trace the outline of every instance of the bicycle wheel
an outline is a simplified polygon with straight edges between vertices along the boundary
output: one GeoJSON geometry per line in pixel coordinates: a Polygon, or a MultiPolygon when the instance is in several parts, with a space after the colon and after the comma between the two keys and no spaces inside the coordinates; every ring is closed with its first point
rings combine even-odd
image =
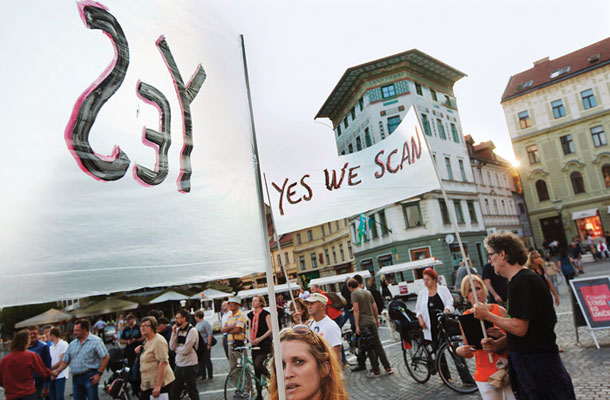
{"type": "Polygon", "coordinates": [[[225,400],[231,400],[239,398],[248,399],[254,399],[256,396],[256,389],[254,381],[249,371],[241,367],[237,367],[230,371],[225,381],[224,392],[224,396],[225,400]]]}
{"type": "Polygon", "coordinates": [[[461,393],[472,393],[477,391],[478,389],[473,377],[476,367],[475,358],[464,358],[458,355],[455,350],[460,345],[459,341],[452,341],[450,345],[446,342],[441,345],[437,353],[436,360],[436,367],[440,377],[445,384],[454,391],[461,393]]]}
{"type": "Polygon", "coordinates": [[[428,367],[428,356],[424,348],[424,344],[422,338],[411,338],[409,349],[405,349],[405,344],[403,341],[403,357],[408,371],[415,381],[419,383],[424,383],[429,380],[431,373],[428,367]]]}

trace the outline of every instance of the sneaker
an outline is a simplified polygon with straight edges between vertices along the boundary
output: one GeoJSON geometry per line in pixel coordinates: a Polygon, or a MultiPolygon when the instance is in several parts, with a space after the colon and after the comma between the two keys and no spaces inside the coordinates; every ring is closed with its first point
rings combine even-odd
{"type": "Polygon", "coordinates": [[[353,372],[365,371],[367,367],[359,365],[351,369],[352,373],[353,372]]]}
{"type": "Polygon", "coordinates": [[[215,378],[212,377],[209,377],[205,380],[210,381],[211,381],[215,378]]]}
{"type": "Polygon", "coordinates": [[[386,373],[387,375],[391,375],[394,374],[393,370],[390,368],[386,368],[386,373]]]}
{"type": "Polygon", "coordinates": [[[367,378],[380,378],[380,371],[376,371],[370,370],[368,374],[367,373],[367,378]]]}

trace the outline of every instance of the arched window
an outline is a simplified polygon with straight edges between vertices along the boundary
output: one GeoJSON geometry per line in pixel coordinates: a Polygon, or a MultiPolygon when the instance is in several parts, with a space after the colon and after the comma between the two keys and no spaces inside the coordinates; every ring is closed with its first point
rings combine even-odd
{"type": "Polygon", "coordinates": [[[525,209],[523,204],[522,203],[518,203],[519,209],[520,214],[524,214],[525,213],[525,209]]]}
{"type": "Polygon", "coordinates": [[[577,171],[575,171],[570,174],[570,178],[572,185],[574,193],[575,194],[584,193],[585,191],[584,183],[583,178],[581,173],[577,171]]]}
{"type": "Polygon", "coordinates": [[[535,184],[536,189],[538,196],[538,198],[540,202],[544,201],[549,200],[549,196],[546,183],[542,180],[538,180],[535,184]]]}
{"type": "Polygon", "coordinates": [[[606,187],[610,187],[610,164],[606,164],[602,166],[602,173],[605,183],[606,187]]]}

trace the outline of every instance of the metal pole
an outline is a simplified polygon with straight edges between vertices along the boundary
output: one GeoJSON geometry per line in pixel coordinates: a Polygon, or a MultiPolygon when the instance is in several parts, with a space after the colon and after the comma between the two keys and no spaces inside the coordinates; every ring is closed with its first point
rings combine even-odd
{"type": "MultiPolygon", "coordinates": [[[[455,210],[452,211],[452,209],[449,204],[449,200],[445,190],[443,182],[440,176],[436,162],[433,160],[434,170],[437,177],[445,204],[448,210],[453,230],[456,235],[462,257],[465,264],[473,295],[476,303],[479,301],[475,288],[470,267],[470,260],[466,255],[459,231],[458,231],[455,214],[455,210]]],[[[485,328],[484,321],[481,320],[480,323],[483,335],[485,339],[488,337],[485,328]]],[[[423,136],[429,153],[432,154],[430,148],[428,141],[424,133],[423,136]]],[[[492,355],[488,352],[490,363],[493,363],[492,355]]],[[[419,121],[419,115],[418,117],[418,123],[419,121]]],[[[419,123],[419,124],[421,128],[421,123],[419,123]]]]}
{"type": "MultiPolygon", "coordinates": [[[[271,315],[273,348],[279,400],[285,400],[286,398],[279,333],[279,324],[277,312],[273,274],[269,251],[266,251],[266,274],[271,315]]],[[[267,247],[268,241],[266,223],[266,215],[263,195],[262,190],[262,182],[261,178],[254,119],[246,56],[244,39],[243,35],[240,35],[245,79],[251,124],[252,142],[252,150],[254,162],[257,195],[261,217],[261,231],[263,242],[267,247]]]]}

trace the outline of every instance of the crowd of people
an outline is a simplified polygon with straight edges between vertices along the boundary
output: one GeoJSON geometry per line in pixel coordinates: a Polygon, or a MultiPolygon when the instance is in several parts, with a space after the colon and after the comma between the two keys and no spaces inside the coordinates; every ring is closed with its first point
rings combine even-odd
{"type": "MultiPolygon", "coordinates": [[[[480,276],[473,267],[464,265],[457,271],[455,286],[470,306],[464,313],[490,323],[486,338],[479,343],[469,343],[463,330],[463,345],[456,350],[459,355],[466,358],[475,357],[476,363],[473,379],[483,399],[570,399],[575,398],[571,380],[560,358],[554,328],[557,320],[553,304],[560,305],[556,278],[560,273],[568,281],[583,270],[579,245],[559,250],[556,263],[548,255],[534,250],[528,252],[519,238],[510,232],[492,233],[485,241],[488,258],[480,276]]],[[[361,346],[354,372],[365,371],[370,379],[394,373],[379,337],[380,315],[390,294],[386,280],[382,279],[380,293],[371,278],[365,283],[361,275],[356,274],[344,282],[339,293],[327,293],[318,285],[300,289],[293,301],[285,302],[281,293],[277,298],[278,307],[289,306],[288,318],[280,317],[280,324],[286,326],[280,332],[285,389],[289,399],[347,399],[343,370],[347,364],[341,330],[348,320],[361,346]]],[[[191,400],[200,399],[196,380],[212,381],[214,371],[211,352],[216,342],[211,325],[201,309],[192,313],[184,308],[173,314],[174,324],[159,311],[152,311],[138,321],[134,315],[120,316],[115,323],[121,355],[132,368],[132,391],[142,400],[168,393],[170,399],[178,399],[186,392],[191,400]]],[[[11,343],[11,352],[0,361],[0,380],[8,400],[63,399],[67,379],[71,373],[74,400],[97,399],[100,379],[107,367],[111,356],[104,342],[104,334],[107,323],[100,319],[91,326],[89,320],[81,319],[74,324],[74,339],[68,344],[57,327],[31,327],[16,333],[11,343]]],[[[268,377],[270,399],[278,399],[278,391],[275,368],[267,369],[265,364],[273,350],[271,319],[264,296],[254,296],[249,312],[242,311],[242,299],[234,297],[222,302],[221,324],[222,344],[230,369],[238,367],[245,344],[250,343],[256,381],[256,400],[262,400],[262,377],[268,377]]],[[[434,348],[439,327],[436,312],[454,313],[454,297],[447,287],[439,283],[439,276],[433,268],[426,268],[422,273],[425,288],[418,293],[415,311],[423,336],[434,348]]]]}

